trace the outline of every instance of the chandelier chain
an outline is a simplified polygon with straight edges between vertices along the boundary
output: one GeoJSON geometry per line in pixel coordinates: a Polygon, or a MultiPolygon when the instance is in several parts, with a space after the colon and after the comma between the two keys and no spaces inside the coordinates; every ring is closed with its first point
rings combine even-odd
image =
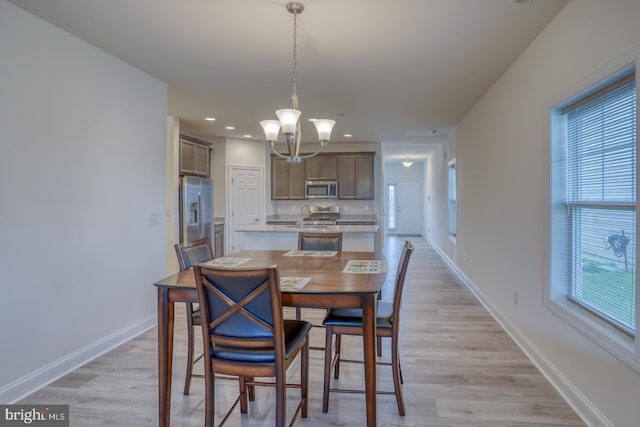
{"type": "Polygon", "coordinates": [[[297,73],[297,13],[293,13],[294,18],[293,29],[293,90],[294,94],[296,93],[297,73]]]}

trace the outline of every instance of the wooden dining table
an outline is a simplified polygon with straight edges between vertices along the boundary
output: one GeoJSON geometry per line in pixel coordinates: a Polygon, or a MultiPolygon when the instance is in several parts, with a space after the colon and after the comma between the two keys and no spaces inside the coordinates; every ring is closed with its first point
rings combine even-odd
{"type": "MultiPolygon", "coordinates": [[[[227,255],[218,259],[232,267],[234,263],[241,262],[236,268],[250,268],[277,265],[281,278],[309,278],[308,282],[300,289],[283,288],[281,292],[282,302],[284,306],[316,308],[363,308],[363,340],[366,417],[367,426],[372,427],[376,425],[376,357],[375,353],[376,337],[375,333],[376,305],[376,298],[386,279],[386,262],[383,254],[376,252],[338,252],[332,256],[304,251],[262,250],[264,251],[243,251],[227,255]]],[[[153,284],[157,287],[158,333],[159,427],[170,427],[171,386],[173,350],[174,314],[174,302],[197,302],[194,274],[192,270],[186,270],[160,280],[153,284]]]]}

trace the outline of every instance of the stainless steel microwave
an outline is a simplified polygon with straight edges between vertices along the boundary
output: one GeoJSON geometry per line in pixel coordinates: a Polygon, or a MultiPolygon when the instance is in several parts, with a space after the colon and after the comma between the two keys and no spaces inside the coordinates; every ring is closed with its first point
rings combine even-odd
{"type": "Polygon", "coordinates": [[[312,181],[310,180],[305,182],[305,195],[307,199],[335,199],[338,197],[337,190],[338,185],[337,181],[312,181]]]}

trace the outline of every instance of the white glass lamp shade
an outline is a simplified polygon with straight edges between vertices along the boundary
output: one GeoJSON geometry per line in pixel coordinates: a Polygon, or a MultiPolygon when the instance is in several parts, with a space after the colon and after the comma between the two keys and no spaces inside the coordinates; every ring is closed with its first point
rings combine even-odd
{"type": "Polygon", "coordinates": [[[313,121],[318,133],[318,139],[321,141],[329,141],[332,130],[335,124],[335,120],[327,119],[317,119],[313,121]]]}
{"type": "Polygon", "coordinates": [[[277,120],[264,120],[260,122],[265,134],[266,141],[277,141],[278,137],[279,129],[280,131],[281,123],[277,120]]]}
{"type": "Polygon", "coordinates": [[[295,133],[298,119],[301,113],[299,110],[293,109],[281,109],[276,111],[276,114],[282,126],[283,133],[287,134],[291,134],[295,133]]]}

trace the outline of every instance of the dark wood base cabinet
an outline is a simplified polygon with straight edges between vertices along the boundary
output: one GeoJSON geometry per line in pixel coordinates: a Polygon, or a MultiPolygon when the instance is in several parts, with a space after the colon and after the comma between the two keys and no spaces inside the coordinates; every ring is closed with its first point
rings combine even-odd
{"type": "Polygon", "coordinates": [[[224,224],[215,224],[214,227],[214,255],[216,258],[224,256],[224,224]]]}

